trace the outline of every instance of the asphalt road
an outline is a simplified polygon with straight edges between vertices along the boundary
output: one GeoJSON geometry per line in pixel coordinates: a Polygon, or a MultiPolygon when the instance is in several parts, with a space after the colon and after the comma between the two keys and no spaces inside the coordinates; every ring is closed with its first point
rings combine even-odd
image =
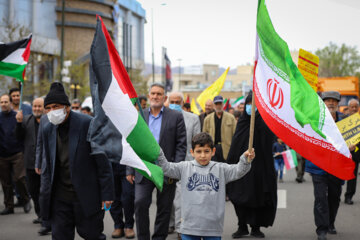
{"type": "MultiPolygon", "coordinates": [[[[296,173],[292,170],[285,174],[284,178],[285,182],[278,184],[278,195],[279,201],[277,214],[274,226],[266,229],[262,229],[266,236],[266,239],[281,240],[299,240],[316,239],[313,211],[313,188],[310,176],[306,174],[306,182],[299,184],[294,181],[296,173]]],[[[30,214],[25,214],[21,208],[17,208],[14,215],[0,216],[0,240],[18,240],[22,239],[31,240],[47,240],[52,238],[49,236],[44,236],[40,237],[37,233],[39,226],[31,223],[35,216],[33,209],[30,214]]],[[[360,189],[354,197],[354,205],[347,205],[343,203],[344,198],[342,194],[342,200],[336,222],[336,227],[338,231],[338,235],[328,236],[328,240],[353,240],[360,239],[360,189]]],[[[232,204],[227,201],[226,206],[223,240],[232,239],[231,235],[237,228],[237,221],[232,204]]],[[[113,223],[109,213],[106,213],[105,220],[105,233],[110,240],[113,229],[113,223]]],[[[153,195],[153,203],[150,212],[150,221],[153,223],[155,214],[155,195],[153,195]]],[[[167,238],[173,240],[177,239],[174,233],[167,238]]],[[[2,202],[3,196],[2,191],[0,191],[0,198],[2,202]]],[[[1,201],[0,209],[4,208],[3,204],[1,201]]],[[[77,235],[75,239],[81,239],[77,235]]],[[[343,188],[344,193],[346,184],[343,188]]],[[[360,183],[358,178],[358,187],[360,183]]],[[[153,230],[153,224],[150,229],[153,230]]]]}

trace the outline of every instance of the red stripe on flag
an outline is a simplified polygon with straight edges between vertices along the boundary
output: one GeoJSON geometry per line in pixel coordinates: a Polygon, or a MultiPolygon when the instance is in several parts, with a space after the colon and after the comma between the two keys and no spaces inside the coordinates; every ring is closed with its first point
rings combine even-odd
{"type": "Polygon", "coordinates": [[[318,64],[315,63],[307,59],[300,56],[299,57],[299,58],[317,67],[319,67],[318,64]]]}
{"type": "Polygon", "coordinates": [[[137,95],[125,68],[117,51],[107,30],[100,16],[97,16],[98,19],[100,19],[102,26],[102,30],[106,39],[111,66],[112,72],[119,85],[120,89],[131,98],[137,98],[137,95]]]}
{"type": "Polygon", "coordinates": [[[279,118],[266,104],[262,98],[257,85],[255,75],[254,73],[254,83],[253,90],[254,88],[256,106],[263,119],[269,128],[281,139],[286,140],[286,144],[289,146],[306,159],[311,160],[317,166],[329,173],[344,180],[349,180],[354,178],[354,172],[355,164],[352,159],[346,157],[340,153],[330,144],[306,135],[300,132],[279,118]],[[309,142],[312,141],[319,143],[319,145],[309,142]],[[305,136],[309,141],[304,140],[305,136]]]}
{"type": "MultiPolygon", "coordinates": [[[[24,60],[24,61],[28,62],[28,61],[30,54],[30,47],[32,40],[32,36],[30,36],[30,37],[27,44],[26,48],[22,55],[22,56],[24,60]]],[[[22,76],[24,80],[25,77],[26,69],[26,68],[25,66],[22,76]]]]}
{"type": "Polygon", "coordinates": [[[287,170],[291,169],[290,162],[289,164],[289,159],[287,158],[287,154],[286,153],[287,151],[284,152],[282,152],[282,156],[287,170]]]}

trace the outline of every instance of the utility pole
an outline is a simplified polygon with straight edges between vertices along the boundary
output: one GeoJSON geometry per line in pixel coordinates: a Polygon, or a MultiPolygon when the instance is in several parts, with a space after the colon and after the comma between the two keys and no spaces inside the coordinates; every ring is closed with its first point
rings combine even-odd
{"type": "Polygon", "coordinates": [[[179,85],[180,87],[181,75],[181,63],[182,59],[181,60],[180,58],[176,60],[179,61],[179,85]]]}
{"type": "Polygon", "coordinates": [[[155,80],[155,67],[154,52],[154,30],[153,15],[153,9],[151,9],[151,14],[152,30],[152,81],[154,84],[155,80]]]}
{"type": "Polygon", "coordinates": [[[65,0],[62,0],[62,14],[61,31],[61,45],[60,62],[60,82],[62,82],[62,74],[61,72],[63,68],[64,56],[64,29],[65,15],[64,10],[65,12],[65,0]]]}

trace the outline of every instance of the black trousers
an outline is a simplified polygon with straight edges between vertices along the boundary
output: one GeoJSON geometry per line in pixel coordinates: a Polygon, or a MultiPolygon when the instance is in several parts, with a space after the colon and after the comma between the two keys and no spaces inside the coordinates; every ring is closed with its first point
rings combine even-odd
{"type": "Polygon", "coordinates": [[[116,163],[112,163],[113,175],[114,175],[115,195],[115,200],[112,204],[110,211],[111,216],[114,222],[114,229],[122,229],[124,228],[133,229],[134,223],[134,200],[135,196],[134,189],[134,185],[128,182],[126,178],[126,173],[120,169],[120,164],[116,163]]]}
{"type": "Polygon", "coordinates": [[[315,198],[314,209],[315,224],[317,228],[316,231],[318,235],[328,231],[329,227],[334,227],[334,225],[340,202],[340,198],[342,189],[342,180],[334,176],[329,174],[321,175],[311,174],[314,188],[314,194],[315,198]]]}
{"type": "MultiPolygon", "coordinates": [[[[152,193],[155,187],[153,183],[144,177],[141,182],[135,184],[135,217],[137,233],[137,240],[150,240],[149,219],[149,210],[152,200],[152,193]]],[[[176,186],[176,181],[171,184],[164,184],[162,193],[157,189],[157,210],[154,229],[154,233],[152,237],[153,240],[164,240],[167,238],[171,211],[175,194],[176,186]]]]}
{"type": "Polygon", "coordinates": [[[0,157],[0,179],[4,194],[4,204],[6,208],[13,209],[14,207],[14,198],[13,183],[15,183],[16,188],[20,196],[24,203],[29,201],[29,195],[26,186],[25,171],[23,158],[23,154],[21,152],[9,157],[4,158],[0,157]]]}
{"type": "Polygon", "coordinates": [[[40,175],[36,174],[35,170],[33,169],[26,169],[26,177],[28,190],[30,194],[34,204],[34,210],[38,217],[40,217],[40,207],[39,203],[40,185],[40,175]]]}
{"type": "Polygon", "coordinates": [[[84,215],[79,202],[71,202],[63,201],[58,199],[54,199],[52,203],[51,216],[52,238],[54,240],[70,240],[74,239],[75,231],[75,226],[78,233],[83,239],[90,240],[101,240],[106,239],[106,236],[102,233],[104,228],[103,223],[104,211],[100,211],[92,216],[88,217],[84,215]]]}
{"type": "Polygon", "coordinates": [[[355,168],[354,172],[355,178],[351,180],[347,181],[347,186],[345,195],[345,199],[353,199],[351,198],[355,195],[357,182],[358,170],[359,162],[355,162],[355,168]]]}

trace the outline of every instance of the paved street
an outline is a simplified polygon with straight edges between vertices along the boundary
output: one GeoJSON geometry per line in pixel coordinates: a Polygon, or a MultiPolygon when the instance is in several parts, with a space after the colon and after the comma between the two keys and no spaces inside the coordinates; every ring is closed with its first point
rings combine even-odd
{"type": "MultiPolygon", "coordinates": [[[[279,194],[279,207],[273,228],[263,229],[267,239],[286,240],[290,239],[295,240],[299,240],[316,239],[314,222],[312,210],[313,208],[313,189],[311,180],[309,175],[306,175],[306,182],[302,184],[298,184],[294,181],[295,177],[294,170],[285,173],[285,183],[278,184],[279,194]]],[[[40,237],[36,233],[38,229],[39,225],[35,225],[30,222],[36,217],[32,209],[31,214],[24,214],[22,208],[16,208],[16,214],[8,216],[0,216],[0,240],[14,240],[23,239],[30,240],[41,239],[45,240],[50,239],[50,236],[40,237]]],[[[354,198],[355,205],[351,206],[343,204],[343,196],[336,223],[338,234],[334,236],[329,235],[328,239],[345,240],[350,240],[359,239],[360,200],[359,190],[354,198]]],[[[231,235],[236,229],[237,220],[232,205],[228,202],[226,206],[225,225],[223,239],[232,239],[231,235]]],[[[110,240],[113,227],[113,221],[107,212],[105,220],[105,233],[110,240]]],[[[155,209],[153,204],[151,210],[151,222],[154,222],[154,213],[155,209]]],[[[176,235],[169,235],[168,239],[172,240],[176,240],[176,235]]],[[[3,200],[2,192],[0,192],[0,199],[3,200]]],[[[3,209],[3,204],[1,201],[0,209],[3,209]]],[[[344,193],[345,185],[342,189],[344,193]]],[[[360,184],[358,179],[358,186],[360,184]]]]}

